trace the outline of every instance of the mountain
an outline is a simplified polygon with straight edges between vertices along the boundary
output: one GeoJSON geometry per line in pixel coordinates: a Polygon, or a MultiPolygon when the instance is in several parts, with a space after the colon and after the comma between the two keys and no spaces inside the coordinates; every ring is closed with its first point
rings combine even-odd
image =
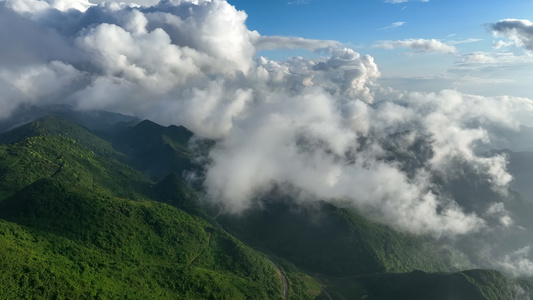
{"type": "Polygon", "coordinates": [[[53,116],[44,116],[33,121],[33,122],[17,127],[10,131],[0,134],[0,144],[12,144],[25,139],[35,137],[62,137],[70,139],[80,143],[85,147],[103,156],[112,156],[117,157],[121,154],[114,150],[112,143],[97,136],[90,132],[87,128],[59,117],[53,116]]]}
{"type": "Polygon", "coordinates": [[[192,167],[191,159],[193,154],[188,147],[188,143],[194,134],[184,127],[172,125],[168,127],[162,126],[148,120],[145,120],[131,127],[126,127],[118,131],[113,138],[113,143],[116,148],[130,157],[128,163],[132,165],[137,169],[147,174],[158,177],[164,177],[173,172],[180,174],[184,171],[192,167]]]}
{"type": "Polygon", "coordinates": [[[16,140],[16,142],[6,145],[0,145],[0,154],[3,158],[0,162],[0,188],[4,194],[8,195],[42,178],[52,178],[73,186],[79,186],[95,192],[106,192],[121,197],[128,197],[134,199],[141,197],[152,183],[146,176],[130,167],[119,162],[115,157],[123,156],[114,150],[110,143],[92,134],[80,126],[73,123],[52,117],[39,120],[12,131],[0,135],[0,141],[9,141],[16,140]]]}
{"type": "MultiPolygon", "coordinates": [[[[80,129],[78,125],[55,119],[38,120],[29,126],[50,134],[34,135],[35,131],[27,130],[28,136],[14,143],[0,146],[0,188],[2,192],[0,206],[0,242],[3,260],[0,281],[0,295],[7,295],[5,299],[18,299],[40,294],[44,298],[113,298],[156,299],[195,298],[232,299],[247,298],[272,299],[281,298],[281,282],[275,269],[265,256],[244,245],[221,229],[200,218],[168,205],[150,199],[158,199],[150,178],[110,157],[100,155],[67,134],[80,129]],[[64,129],[65,134],[52,135],[57,125],[64,129]]],[[[94,141],[100,140],[86,131],[81,131],[78,136],[94,141]]],[[[13,136],[13,131],[1,137],[13,136]]]]}
{"type": "Polygon", "coordinates": [[[369,221],[353,211],[322,202],[307,206],[295,203],[288,198],[283,201],[264,201],[261,209],[250,211],[239,217],[223,215],[216,219],[227,230],[255,247],[266,250],[293,262],[301,267],[334,276],[345,276],[374,273],[393,272],[402,272],[414,270],[439,271],[448,271],[449,267],[440,252],[435,240],[418,237],[409,234],[397,232],[386,226],[369,221]]]}
{"type": "Polygon", "coordinates": [[[47,299],[353,299],[448,299],[512,299],[531,294],[531,282],[515,280],[491,270],[455,270],[457,261],[454,252],[440,246],[434,239],[399,232],[370,220],[355,211],[323,202],[302,206],[289,197],[273,192],[260,198],[262,209],[253,209],[239,216],[218,214],[218,210],[202,200],[201,192],[183,179],[182,175],[192,168],[201,168],[194,158],[205,154],[214,142],[206,141],[200,149],[188,146],[194,134],[182,126],[165,127],[146,120],[97,127],[78,124],[55,115],[42,117],[0,135],[0,285],[1,299],[43,298],[47,299]]]}
{"type": "Polygon", "coordinates": [[[108,131],[118,127],[126,126],[138,123],[140,120],[136,117],[129,116],[121,114],[104,111],[78,111],[68,105],[52,105],[44,106],[22,105],[12,112],[9,118],[0,120],[0,133],[2,133],[31,122],[37,119],[48,116],[53,116],[79,124],[92,130],[101,131],[108,131]]]}
{"type": "Polygon", "coordinates": [[[38,294],[45,298],[93,298],[174,299],[178,297],[206,299],[234,299],[250,297],[262,299],[281,299],[281,284],[274,269],[264,257],[241,243],[220,229],[212,226],[205,221],[163,204],[147,201],[134,201],[103,195],[88,195],[82,190],[74,191],[54,180],[41,179],[1,202],[2,231],[0,238],[3,255],[7,260],[2,261],[3,274],[0,278],[0,294],[12,295],[11,299],[19,299],[38,294]]]}
{"type": "Polygon", "coordinates": [[[331,286],[330,292],[354,296],[354,299],[399,299],[422,300],[430,299],[439,300],[464,299],[473,300],[481,300],[488,299],[492,300],[509,299],[528,299],[531,294],[531,284],[526,282],[507,278],[498,271],[490,270],[468,270],[454,273],[427,273],[420,271],[415,271],[407,273],[397,273],[375,274],[341,279],[324,277],[320,279],[331,286]]]}

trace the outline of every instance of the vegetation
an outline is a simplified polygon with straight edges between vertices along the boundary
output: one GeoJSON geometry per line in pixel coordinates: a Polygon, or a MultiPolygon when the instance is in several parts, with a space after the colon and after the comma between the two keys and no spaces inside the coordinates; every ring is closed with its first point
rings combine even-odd
{"type": "Polygon", "coordinates": [[[102,156],[110,157],[121,156],[112,146],[112,143],[96,136],[80,125],[75,124],[60,118],[52,116],[46,116],[35,121],[16,128],[0,135],[0,143],[5,144],[10,144],[32,137],[63,137],[77,142],[94,152],[102,156]]]}
{"type": "Polygon", "coordinates": [[[8,260],[2,260],[3,275],[0,286],[12,295],[11,299],[20,299],[36,294],[66,299],[89,298],[173,299],[177,297],[203,299],[244,299],[248,297],[267,299],[280,298],[280,284],[275,272],[263,256],[246,247],[226,233],[200,219],[163,204],[146,201],[135,202],[113,197],[86,196],[70,191],[55,180],[44,179],[38,181],[1,203],[2,221],[0,235],[1,248],[8,260]]]}
{"type": "Polygon", "coordinates": [[[417,271],[401,274],[384,274],[364,276],[352,279],[351,281],[356,284],[362,284],[369,296],[368,300],[377,299],[434,299],[438,300],[459,299],[488,299],[492,300],[503,299],[522,299],[526,292],[518,281],[509,279],[498,272],[493,270],[471,270],[455,273],[426,273],[421,271],[417,271]]]}
{"type": "Polygon", "coordinates": [[[370,299],[514,299],[532,292],[533,285],[530,281],[509,279],[497,271],[477,270],[449,273],[448,263],[432,240],[397,232],[385,226],[372,222],[352,211],[321,202],[306,207],[296,206],[292,200],[273,193],[262,199],[262,210],[253,210],[239,217],[222,215],[214,221],[207,215],[196,190],[183,180],[182,173],[196,165],[191,161],[194,156],[204,156],[214,142],[205,141],[192,150],[188,145],[193,133],[182,127],[164,127],[148,121],[138,123],[131,117],[103,114],[105,121],[100,127],[94,116],[77,116],[90,127],[99,130],[98,135],[84,127],[57,117],[45,117],[0,135],[0,298],[5,299],[349,299],[366,296],[370,299]],[[135,125],[117,124],[121,120],[135,125]]]}
{"type": "Polygon", "coordinates": [[[264,202],[261,210],[252,211],[241,217],[221,216],[218,220],[223,226],[238,237],[261,249],[266,249],[292,262],[301,267],[334,276],[348,276],[380,272],[403,272],[418,269],[429,271],[443,271],[448,269],[437,248],[426,239],[407,234],[399,233],[385,226],[368,221],[355,213],[323,202],[311,207],[292,207],[290,200],[283,201],[264,202]]]}
{"type": "Polygon", "coordinates": [[[101,156],[75,140],[67,137],[59,136],[37,136],[24,139],[12,145],[0,145],[0,156],[4,159],[0,160],[0,189],[4,194],[0,196],[0,200],[20,189],[42,178],[53,178],[73,186],[86,188],[93,193],[107,193],[118,196],[132,199],[143,198],[151,184],[145,175],[115,160],[101,156]]]}
{"type": "Polygon", "coordinates": [[[193,154],[189,149],[187,145],[193,133],[181,126],[174,126],[164,127],[148,120],[144,120],[135,126],[131,127],[127,127],[120,131],[113,137],[114,145],[120,151],[130,156],[125,162],[144,173],[161,178],[172,172],[175,172],[180,175],[183,171],[192,168],[191,158],[193,154]]]}
{"type": "MultiPolygon", "coordinates": [[[[166,194],[173,203],[182,203],[194,198],[194,190],[187,190],[182,182],[171,176],[168,183],[157,185],[143,174],[104,154],[100,155],[91,146],[102,140],[82,130],[89,137],[79,142],[71,135],[61,133],[80,128],[67,122],[49,119],[53,125],[68,127],[54,134],[54,127],[43,128],[39,136],[28,131],[19,135],[22,139],[12,144],[0,146],[0,187],[3,192],[0,204],[0,248],[5,259],[1,261],[0,294],[7,299],[24,299],[39,295],[44,299],[54,298],[59,299],[174,299],[178,298],[197,299],[281,299],[281,283],[276,271],[263,255],[249,248],[216,226],[174,207],[153,201],[166,194]],[[183,184],[175,189],[168,188],[172,183],[183,184]]],[[[38,128],[44,123],[40,121],[27,127],[38,128]]]]}

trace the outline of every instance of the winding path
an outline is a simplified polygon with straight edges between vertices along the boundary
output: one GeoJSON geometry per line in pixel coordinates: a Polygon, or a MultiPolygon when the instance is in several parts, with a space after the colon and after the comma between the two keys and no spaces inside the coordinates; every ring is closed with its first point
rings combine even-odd
{"type": "Polygon", "coordinates": [[[208,237],[207,244],[199,253],[188,262],[187,266],[189,266],[197,260],[206,250],[210,247],[212,234],[210,233],[208,233],[208,237]]]}
{"type": "Polygon", "coordinates": [[[287,299],[288,293],[288,283],[287,279],[278,265],[268,258],[267,259],[270,263],[276,270],[282,282],[283,288],[282,292],[284,299],[287,299]]]}

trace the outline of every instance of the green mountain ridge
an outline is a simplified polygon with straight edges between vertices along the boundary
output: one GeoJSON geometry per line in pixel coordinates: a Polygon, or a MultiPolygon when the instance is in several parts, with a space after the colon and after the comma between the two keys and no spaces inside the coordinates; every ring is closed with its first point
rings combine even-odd
{"type": "Polygon", "coordinates": [[[352,211],[323,202],[316,203],[311,207],[293,204],[288,199],[287,202],[264,202],[262,209],[251,212],[242,217],[222,216],[218,218],[220,224],[238,237],[261,249],[265,248],[303,267],[322,273],[335,276],[344,276],[388,272],[404,272],[416,269],[428,271],[450,271],[449,267],[441,256],[438,248],[432,245],[431,241],[408,234],[399,233],[386,226],[371,222],[352,211]]]}
{"type": "Polygon", "coordinates": [[[180,174],[185,170],[192,168],[191,158],[193,154],[188,147],[187,143],[194,134],[182,126],[176,126],[172,125],[167,127],[162,126],[148,120],[145,120],[132,127],[127,127],[119,131],[114,138],[114,145],[116,149],[128,155],[131,159],[125,162],[147,174],[161,178],[172,172],[180,174]]]}
{"type": "Polygon", "coordinates": [[[184,127],[173,126],[165,127],[146,120],[131,126],[122,126],[107,132],[95,131],[57,117],[45,117],[0,135],[0,258],[0,299],[284,299],[283,290],[287,289],[286,299],[358,299],[365,295],[370,299],[517,299],[530,292],[531,283],[508,278],[496,271],[479,270],[450,273],[453,253],[445,253],[430,239],[397,232],[386,226],[369,221],[355,212],[322,202],[310,207],[295,208],[291,200],[273,193],[262,210],[251,211],[240,217],[224,215],[214,220],[206,213],[217,209],[205,206],[198,191],[181,178],[181,173],[193,167],[191,160],[198,153],[187,145],[193,134],[184,127]],[[451,287],[457,290],[451,294],[442,292],[451,287]]]}
{"type": "Polygon", "coordinates": [[[82,126],[54,116],[45,116],[34,121],[16,128],[0,135],[0,144],[11,144],[32,137],[61,137],[68,138],[80,143],[89,149],[103,156],[116,156],[121,155],[116,151],[115,151],[111,143],[89,132],[88,129],[82,126]]]}
{"type": "Polygon", "coordinates": [[[81,111],[75,110],[71,105],[21,105],[11,113],[10,117],[5,119],[0,120],[0,134],[10,130],[32,122],[40,118],[54,116],[80,125],[91,130],[98,131],[113,131],[115,129],[133,125],[141,121],[139,118],[106,111],[81,111]]]}
{"type": "MultiPolygon", "coordinates": [[[[11,231],[1,236],[3,244],[8,245],[5,255],[14,258],[6,261],[3,270],[19,270],[11,275],[20,277],[17,284],[9,276],[2,278],[0,295],[11,294],[13,300],[40,294],[44,298],[83,299],[87,297],[98,299],[130,298],[135,299],[174,299],[178,296],[186,298],[241,299],[249,297],[264,299],[280,298],[281,283],[274,269],[264,256],[247,247],[217,227],[173,207],[150,200],[155,194],[151,187],[155,184],[149,178],[111,158],[100,156],[70,137],[41,135],[25,138],[13,144],[0,146],[3,161],[0,183],[3,191],[9,190],[0,203],[0,215],[4,223],[9,221],[11,231]],[[31,247],[17,247],[17,236],[32,235],[31,247]],[[53,248],[33,253],[33,249],[43,243],[53,248]],[[31,254],[31,261],[15,263],[19,257],[31,254]],[[82,271],[74,265],[85,264],[82,271]]],[[[72,129],[77,126],[63,122],[51,122],[72,129]]]]}

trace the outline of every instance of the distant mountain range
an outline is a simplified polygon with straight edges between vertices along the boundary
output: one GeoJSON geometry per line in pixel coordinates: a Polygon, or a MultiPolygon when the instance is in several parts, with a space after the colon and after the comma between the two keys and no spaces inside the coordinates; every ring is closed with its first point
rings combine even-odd
{"type": "MultiPolygon", "coordinates": [[[[202,200],[202,184],[192,185],[181,176],[192,170],[201,174],[203,166],[195,159],[206,154],[214,141],[205,141],[203,148],[191,148],[188,143],[194,134],[182,126],[162,126],[147,120],[105,112],[83,113],[57,107],[48,109],[33,109],[0,123],[0,189],[0,299],[367,299],[526,299],[533,294],[533,281],[513,279],[493,270],[461,270],[469,266],[457,253],[431,238],[402,233],[368,219],[354,211],[324,202],[302,205],[274,190],[260,199],[263,205],[238,216],[219,214],[218,208],[202,200]]],[[[521,169],[511,159],[511,168],[521,169]]]]}

